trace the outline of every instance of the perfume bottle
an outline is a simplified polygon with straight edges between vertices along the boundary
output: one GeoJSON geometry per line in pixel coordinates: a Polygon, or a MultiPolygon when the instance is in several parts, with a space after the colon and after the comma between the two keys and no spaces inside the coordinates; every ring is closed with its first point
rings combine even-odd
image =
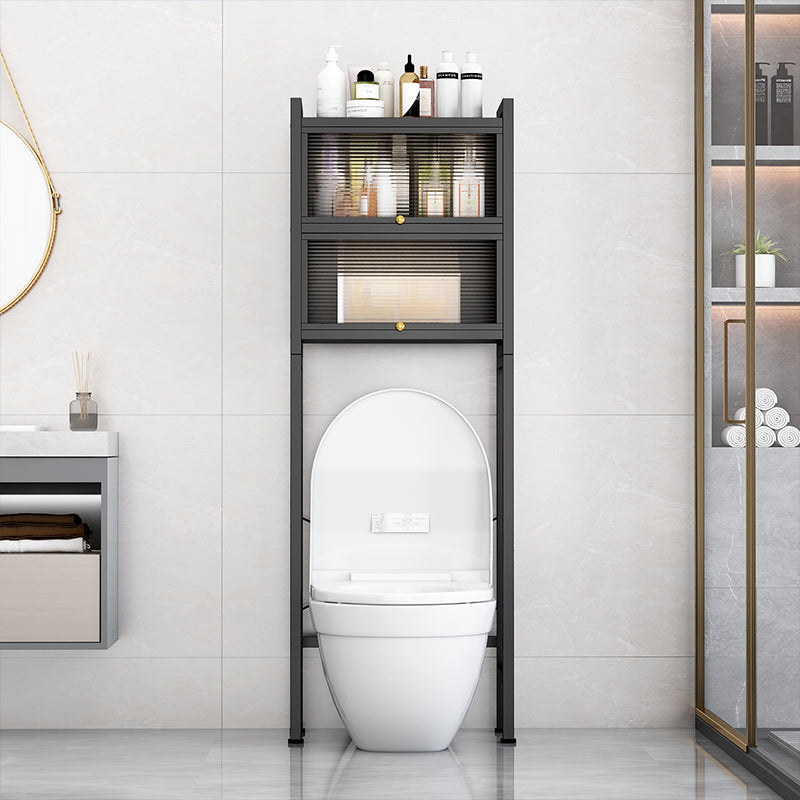
{"type": "Polygon", "coordinates": [[[377,191],[372,164],[366,164],[364,172],[364,177],[360,194],[359,203],[359,216],[377,216],[377,191]]]}
{"type": "Polygon", "coordinates": [[[434,116],[435,102],[435,85],[434,80],[428,77],[428,66],[420,65],[419,96],[419,116],[429,118],[434,116]]]}

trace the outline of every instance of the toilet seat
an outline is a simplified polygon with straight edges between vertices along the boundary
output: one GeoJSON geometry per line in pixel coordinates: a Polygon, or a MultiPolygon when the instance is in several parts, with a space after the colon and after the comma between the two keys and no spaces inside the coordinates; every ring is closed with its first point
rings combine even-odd
{"type": "Polygon", "coordinates": [[[383,605],[447,605],[484,602],[494,600],[494,590],[488,582],[455,580],[447,581],[376,581],[372,582],[346,580],[348,581],[329,581],[312,585],[311,596],[315,601],[340,604],[383,605]]]}

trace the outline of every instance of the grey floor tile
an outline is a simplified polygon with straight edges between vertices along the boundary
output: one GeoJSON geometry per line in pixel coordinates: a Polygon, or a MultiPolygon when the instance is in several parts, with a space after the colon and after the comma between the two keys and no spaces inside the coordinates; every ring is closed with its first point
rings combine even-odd
{"type": "Polygon", "coordinates": [[[284,730],[68,730],[52,731],[8,730],[0,732],[0,800],[313,800],[417,800],[775,800],[779,797],[702,736],[689,729],[556,729],[519,729],[517,748],[498,746],[489,730],[463,730],[448,750],[437,753],[368,753],[354,749],[344,730],[309,730],[304,748],[287,748],[284,730]]]}

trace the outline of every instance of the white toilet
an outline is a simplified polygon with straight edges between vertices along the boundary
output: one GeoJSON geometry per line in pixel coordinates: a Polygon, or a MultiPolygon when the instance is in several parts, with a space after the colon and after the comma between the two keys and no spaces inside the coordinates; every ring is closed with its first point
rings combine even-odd
{"type": "Polygon", "coordinates": [[[412,389],[390,389],[366,395],[345,408],[329,426],[318,447],[311,475],[310,606],[326,680],[340,717],[358,749],[381,751],[434,751],[448,748],[468,709],[479,678],[496,606],[492,584],[492,509],[490,472],[485,452],[472,426],[455,408],[436,396],[412,389]]]}

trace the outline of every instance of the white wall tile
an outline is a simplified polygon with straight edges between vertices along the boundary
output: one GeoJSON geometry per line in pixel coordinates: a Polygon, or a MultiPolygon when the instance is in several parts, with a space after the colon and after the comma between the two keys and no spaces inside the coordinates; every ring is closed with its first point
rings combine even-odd
{"type": "Polygon", "coordinates": [[[222,683],[223,701],[222,728],[288,728],[290,723],[289,686],[290,673],[288,657],[272,658],[250,658],[226,657],[222,663],[222,683]]]}
{"type": "Polygon", "coordinates": [[[518,656],[687,656],[693,654],[693,571],[694,549],[693,425],[691,417],[582,417],[520,416],[516,417],[515,501],[515,587],[516,652],[518,656]]]}
{"type": "Polygon", "coordinates": [[[289,413],[290,315],[289,175],[247,174],[225,174],[223,202],[223,247],[223,400],[225,413],[289,413]]]}
{"type": "MultiPolygon", "coordinates": [[[[168,2],[160,0],[27,0],[0,4],[0,26],[3,30],[3,51],[49,169],[58,172],[163,171],[174,172],[219,170],[220,166],[221,131],[221,4],[199,0],[168,2]]],[[[16,104],[4,79],[0,99],[4,110],[16,104]]]]}
{"type": "Polygon", "coordinates": [[[515,410],[525,413],[552,413],[691,414],[694,409],[694,329],[693,184],[690,176],[650,175],[521,175],[516,180],[517,228],[515,247],[515,410]]]}
{"type": "Polygon", "coordinates": [[[687,727],[693,724],[694,697],[692,688],[694,665],[693,658],[517,658],[516,663],[516,722],[519,727],[555,728],[584,727],[687,727]]]}
{"type": "Polygon", "coordinates": [[[220,361],[221,277],[220,182],[218,176],[165,174],[132,175],[71,173],[53,176],[64,201],[52,256],[37,284],[21,302],[0,318],[0,357],[3,367],[0,402],[5,413],[60,413],[74,396],[75,386],[71,361],[72,350],[91,351],[101,359],[92,391],[102,413],[207,413],[220,411],[220,361]]]}
{"type": "Polygon", "coordinates": [[[5,728],[220,728],[220,660],[212,658],[7,658],[2,656],[3,690],[0,694],[0,714],[5,728]]]}
{"type": "Polygon", "coordinates": [[[223,440],[223,541],[222,562],[223,584],[223,657],[289,657],[289,476],[287,467],[289,448],[289,416],[276,416],[229,416],[224,419],[223,440]]]}

